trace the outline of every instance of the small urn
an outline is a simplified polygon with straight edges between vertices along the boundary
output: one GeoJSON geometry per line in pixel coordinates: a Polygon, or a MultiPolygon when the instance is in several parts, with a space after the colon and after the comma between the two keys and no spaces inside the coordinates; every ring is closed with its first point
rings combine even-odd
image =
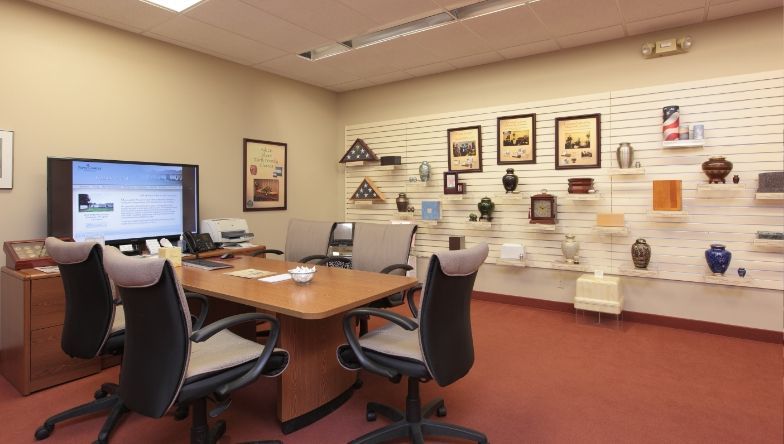
{"type": "Polygon", "coordinates": [[[742,268],[738,268],[737,272],[739,277],[744,278],[746,275],[747,271],[745,268],[741,267],[742,268]]]}
{"type": "Polygon", "coordinates": [[[470,213],[468,217],[469,221],[473,222],[477,222],[478,220],[478,216],[474,213],[470,213]]]}
{"type": "Polygon", "coordinates": [[[481,220],[485,220],[489,222],[492,220],[492,213],[494,209],[495,205],[489,197],[483,197],[480,201],[477,206],[479,211],[481,215],[479,219],[481,220]]]}
{"type": "Polygon", "coordinates": [[[431,167],[428,161],[422,161],[418,168],[420,179],[423,182],[427,182],[429,179],[431,175],[431,167]]]}
{"type": "Polygon", "coordinates": [[[734,184],[738,184],[740,182],[740,178],[739,175],[735,175],[732,177],[732,181],[734,184]]]}
{"type": "Polygon", "coordinates": [[[564,239],[561,244],[561,249],[566,263],[570,264],[574,264],[579,251],[579,243],[575,239],[575,235],[571,234],[566,234],[564,239]]]}
{"type": "Polygon", "coordinates": [[[733,164],[725,159],[723,156],[715,156],[717,157],[712,157],[708,160],[702,163],[702,171],[708,176],[710,184],[726,183],[725,179],[732,170],[733,164]]]}
{"type": "Polygon", "coordinates": [[[636,269],[646,269],[650,261],[651,255],[651,248],[647,243],[645,239],[637,239],[631,248],[632,261],[636,269]]]}
{"type": "Polygon", "coordinates": [[[506,174],[502,178],[502,182],[506,193],[511,193],[515,191],[518,185],[519,180],[518,176],[514,172],[514,168],[506,168],[506,174]]]}
{"type": "Polygon", "coordinates": [[[624,142],[619,144],[618,148],[616,150],[616,156],[619,168],[624,169],[631,168],[633,163],[634,150],[630,143],[624,142]]]}
{"type": "Polygon", "coordinates": [[[396,199],[396,204],[398,212],[407,212],[409,207],[409,200],[406,194],[407,193],[399,193],[398,197],[396,199]]]}

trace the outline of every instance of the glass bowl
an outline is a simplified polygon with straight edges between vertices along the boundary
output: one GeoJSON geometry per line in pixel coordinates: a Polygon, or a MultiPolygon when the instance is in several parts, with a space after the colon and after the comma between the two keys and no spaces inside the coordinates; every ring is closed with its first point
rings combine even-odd
{"type": "Polygon", "coordinates": [[[315,274],[315,271],[303,272],[299,272],[295,270],[289,270],[289,274],[291,275],[292,280],[299,284],[305,284],[310,282],[313,278],[315,274]]]}

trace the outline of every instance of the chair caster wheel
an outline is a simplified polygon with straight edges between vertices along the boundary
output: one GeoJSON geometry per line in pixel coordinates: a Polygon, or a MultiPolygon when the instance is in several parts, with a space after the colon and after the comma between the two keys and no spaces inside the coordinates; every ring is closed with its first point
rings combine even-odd
{"type": "Polygon", "coordinates": [[[45,424],[37,429],[34,436],[36,440],[42,440],[48,438],[53,430],[54,430],[54,425],[47,425],[45,424]]]}
{"type": "Polygon", "coordinates": [[[107,392],[102,389],[99,389],[95,391],[94,395],[94,399],[98,399],[105,398],[108,394],[107,392]]]}
{"type": "Polygon", "coordinates": [[[436,415],[439,417],[444,417],[447,415],[447,411],[446,406],[443,405],[436,410],[436,415]]]}
{"type": "Polygon", "coordinates": [[[369,410],[366,413],[366,419],[368,422],[372,422],[376,420],[377,419],[377,415],[375,411],[369,410]]]}

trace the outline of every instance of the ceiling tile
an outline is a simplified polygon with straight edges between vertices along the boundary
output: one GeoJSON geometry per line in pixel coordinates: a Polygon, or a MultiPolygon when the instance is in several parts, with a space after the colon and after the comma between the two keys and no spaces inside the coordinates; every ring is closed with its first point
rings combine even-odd
{"type": "Polygon", "coordinates": [[[455,67],[445,62],[436,63],[407,69],[406,72],[407,72],[417,77],[421,76],[425,76],[438,73],[454,70],[455,67]]]}
{"type": "Polygon", "coordinates": [[[115,26],[122,25],[123,29],[139,32],[146,30],[176,16],[174,12],[166,10],[138,0],[120,0],[106,1],[84,0],[28,0],[33,2],[69,13],[115,26]]]}
{"type": "Polygon", "coordinates": [[[480,54],[449,60],[448,62],[452,65],[458,68],[464,68],[487,64],[504,60],[502,56],[495,52],[490,52],[488,53],[480,54]]]}
{"type": "Polygon", "coordinates": [[[626,23],[626,28],[629,35],[635,35],[694,24],[702,22],[706,13],[703,8],[693,10],[635,22],[626,23]]]}
{"type": "Polygon", "coordinates": [[[588,31],[607,28],[621,24],[621,16],[615,0],[547,0],[533,3],[529,5],[544,24],[553,36],[563,36],[588,31]]]}
{"type": "Polygon", "coordinates": [[[382,84],[405,80],[409,79],[413,77],[412,75],[406,72],[402,71],[398,71],[368,78],[366,79],[375,84],[382,84]]]}
{"type": "Polygon", "coordinates": [[[380,26],[385,28],[391,26],[408,22],[417,19],[430,16],[445,10],[430,0],[397,0],[393,1],[385,0],[337,0],[376,22],[380,26]]]}
{"type": "Polygon", "coordinates": [[[594,43],[601,42],[624,37],[624,31],[622,26],[618,25],[607,28],[570,35],[558,38],[557,41],[562,48],[567,48],[581,46],[594,43]]]}
{"type": "Polygon", "coordinates": [[[257,69],[266,70],[287,77],[292,78],[321,86],[343,83],[360,79],[357,75],[335,68],[319,64],[316,62],[309,61],[295,55],[287,55],[282,57],[264,62],[255,66],[257,69]]]}
{"type": "Polygon", "coordinates": [[[329,39],[313,33],[238,0],[215,0],[202,3],[187,11],[186,15],[198,20],[283,50],[293,53],[300,53],[330,43],[329,39]]]}
{"type": "Polygon", "coordinates": [[[423,32],[416,33],[406,37],[412,42],[433,53],[442,60],[462,57],[491,51],[492,47],[486,42],[474,34],[461,23],[451,23],[440,27],[423,32]]]}
{"type": "Polygon", "coordinates": [[[342,92],[359,89],[367,87],[374,86],[374,84],[367,80],[363,79],[339,84],[326,86],[327,89],[338,92],[342,92]]]}
{"type": "Polygon", "coordinates": [[[717,0],[712,0],[708,10],[708,20],[714,20],[758,11],[768,9],[782,7],[782,0],[740,0],[718,4],[717,0]]]}
{"type": "Polygon", "coordinates": [[[471,4],[478,3],[484,0],[434,0],[435,3],[440,5],[448,9],[453,9],[457,8],[471,4]]]}
{"type": "Polygon", "coordinates": [[[473,31],[495,48],[504,48],[543,40],[549,37],[547,30],[529,7],[516,7],[500,13],[489,14],[466,20],[462,22],[465,26],[473,31]]]}
{"type": "Polygon", "coordinates": [[[431,64],[437,61],[441,61],[447,59],[442,55],[438,55],[424,48],[411,39],[411,36],[406,36],[366,47],[359,50],[375,55],[378,60],[383,60],[384,63],[399,69],[406,69],[423,65],[431,64]]]}
{"type": "Polygon", "coordinates": [[[655,1],[647,0],[618,0],[618,4],[625,22],[632,22],[661,17],[677,13],[701,8],[704,13],[706,0],[659,0],[655,1]]]}
{"type": "Polygon", "coordinates": [[[362,34],[380,25],[369,18],[335,0],[298,0],[294,1],[276,0],[243,0],[244,2],[261,9],[289,22],[312,32],[336,41],[342,41],[362,34]]]}
{"type": "Polygon", "coordinates": [[[285,52],[216,27],[198,21],[185,16],[181,15],[154,28],[144,35],[155,36],[164,36],[185,43],[209,50],[214,53],[225,54],[232,60],[247,64],[254,64],[277,57],[282,56],[285,52]]]}
{"type": "Polygon", "coordinates": [[[551,51],[557,51],[559,48],[558,44],[553,40],[546,40],[538,42],[497,50],[501,55],[508,59],[518,58],[551,51]]]}
{"type": "Polygon", "coordinates": [[[385,62],[383,54],[376,52],[367,51],[364,48],[353,50],[327,58],[314,61],[310,63],[337,69],[339,69],[351,72],[362,78],[378,75],[397,70],[385,62]]]}

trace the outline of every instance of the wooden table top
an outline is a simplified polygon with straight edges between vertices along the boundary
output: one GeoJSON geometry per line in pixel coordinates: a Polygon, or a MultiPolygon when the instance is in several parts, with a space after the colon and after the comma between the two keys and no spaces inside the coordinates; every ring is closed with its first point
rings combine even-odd
{"type": "Polygon", "coordinates": [[[187,290],[303,319],[323,319],[362,306],[379,299],[400,292],[417,284],[416,278],[318,266],[317,271],[312,281],[307,284],[299,284],[291,280],[272,283],[226,275],[231,272],[250,268],[280,273],[284,273],[302,264],[252,257],[238,256],[233,259],[222,260],[210,258],[218,262],[223,262],[233,265],[232,269],[206,270],[190,267],[179,267],[175,269],[183,287],[187,290]]]}

